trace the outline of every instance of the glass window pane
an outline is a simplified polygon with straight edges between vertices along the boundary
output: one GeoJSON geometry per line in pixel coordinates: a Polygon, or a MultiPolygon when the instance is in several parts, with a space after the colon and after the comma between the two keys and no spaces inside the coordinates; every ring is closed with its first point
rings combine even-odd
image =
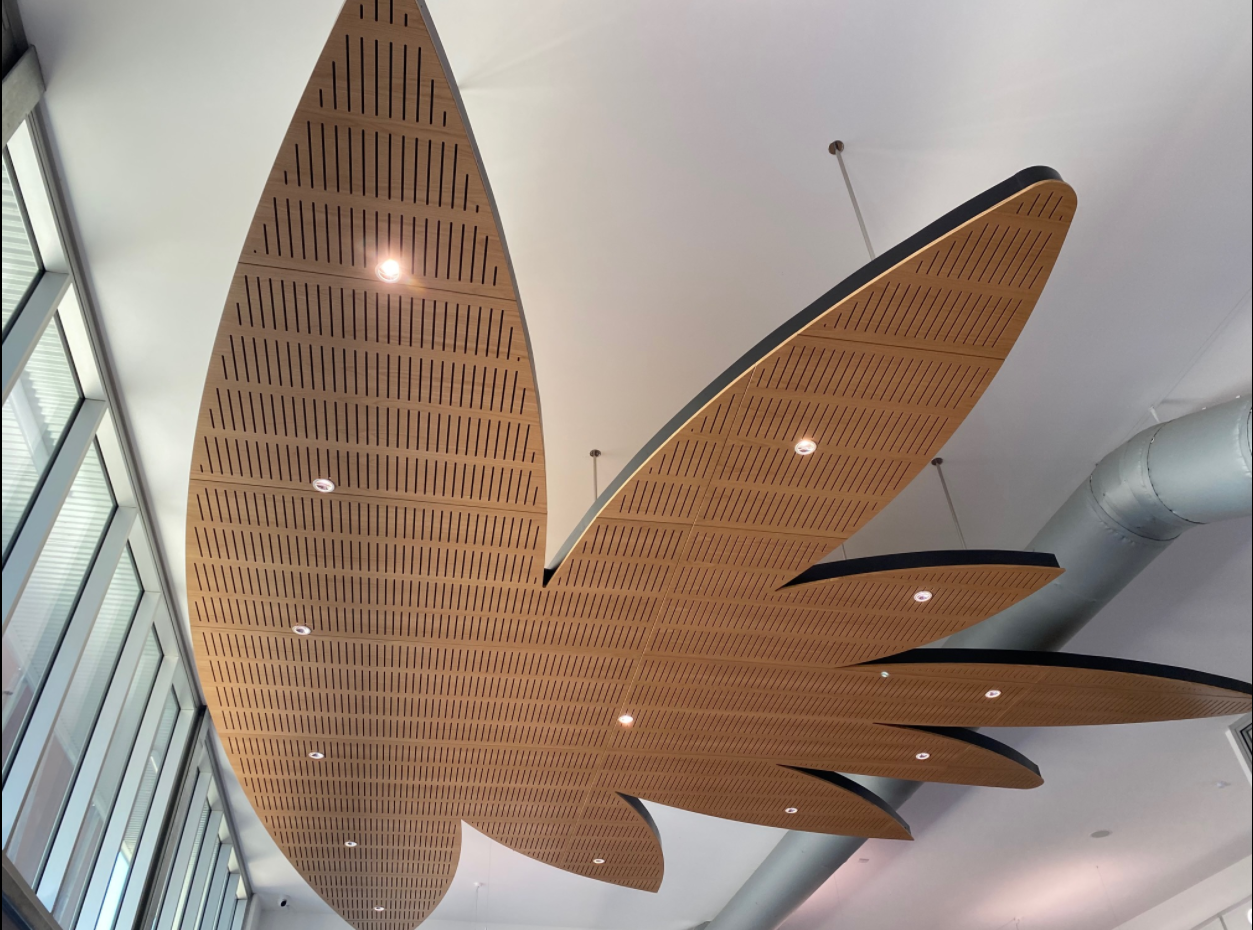
{"type": "MultiPolygon", "coordinates": [[[[53,915],[64,928],[71,926],[85,893],[116,798],[163,655],[156,632],[150,632],[98,777],[66,871],[51,909],[53,915]]],[[[66,824],[64,829],[73,829],[74,825],[66,824]]]]}
{"type": "MultiPolygon", "coordinates": [[[[162,908],[170,906],[170,902],[175,902],[174,925],[181,927],[181,918],[186,906],[197,863],[198,856],[194,854],[189,857],[182,875],[172,875],[165,892],[162,908]]],[[[194,839],[190,849],[199,851],[203,845],[211,812],[211,803],[207,800],[202,803],[196,823],[194,839]]],[[[194,780],[197,773],[193,772],[191,776],[194,780]]],[[[189,810],[188,819],[194,813],[189,810]]],[[[182,836],[181,830],[176,836],[182,836]]],[[[183,823],[185,830],[187,822],[183,823]]]]}
{"type": "Polygon", "coordinates": [[[32,887],[37,886],[42,865],[113,674],[142,592],[141,585],[129,551],[119,562],[84,647],[84,651],[71,682],[10,837],[7,854],[32,887]]]}
{"type": "Polygon", "coordinates": [[[139,841],[151,809],[154,792],[169,749],[175,725],[182,708],[172,688],[167,696],[160,721],[145,763],[141,782],[129,817],[99,918],[96,924],[97,930],[110,930],[115,922],[116,914],[130,877],[130,869],[135,857],[139,841]]]}
{"type": "Polygon", "coordinates": [[[114,507],[114,499],[97,450],[93,447],[86,455],[3,636],[3,749],[5,771],[53,659],[99,543],[114,507]]]}
{"type": "Polygon", "coordinates": [[[3,549],[6,555],[16,530],[80,400],[81,393],[57,323],[53,322],[45,330],[3,406],[3,549]]]}
{"type": "Polygon", "coordinates": [[[2,246],[1,259],[3,326],[7,327],[8,323],[14,312],[21,304],[30,286],[39,275],[40,265],[21,207],[18,190],[6,153],[3,169],[3,193],[2,246]]]}

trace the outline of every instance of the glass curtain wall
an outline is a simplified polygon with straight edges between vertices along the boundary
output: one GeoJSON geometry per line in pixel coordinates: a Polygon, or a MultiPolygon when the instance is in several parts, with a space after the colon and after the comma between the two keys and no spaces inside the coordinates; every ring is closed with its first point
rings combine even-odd
{"type": "Polygon", "coordinates": [[[39,127],[28,119],[5,145],[3,156],[3,325],[4,357],[2,511],[3,587],[3,796],[1,840],[6,857],[64,930],[184,930],[241,930],[251,896],[213,766],[207,717],[195,686],[193,666],[164,592],[158,558],[140,515],[136,489],[88,318],[84,316],[77,284],[65,263],[66,244],[49,231],[66,228],[49,192],[39,127]]]}

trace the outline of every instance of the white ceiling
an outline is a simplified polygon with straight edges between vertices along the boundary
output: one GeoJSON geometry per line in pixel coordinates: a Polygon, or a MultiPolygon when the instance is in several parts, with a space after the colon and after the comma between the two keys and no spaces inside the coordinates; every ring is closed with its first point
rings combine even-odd
{"type": "MultiPolygon", "coordinates": [[[[841,137],[872,241],[881,251],[982,189],[1030,164],[1051,164],[1079,191],[1079,213],[1051,283],[1000,377],[943,453],[955,502],[972,546],[1022,546],[1105,452],[1160,415],[1165,419],[1250,389],[1253,99],[1250,4],[1225,1],[1101,3],[747,3],[434,0],[431,5],[496,194],[530,329],[543,407],[549,478],[549,549],[555,549],[592,499],[590,448],[603,449],[601,486],[662,423],[745,348],[866,260],[829,141],[841,137]]],[[[169,563],[181,579],[187,473],[200,387],[232,269],[274,153],[339,5],[336,0],[221,0],[207,5],[140,0],[26,0],[20,9],[48,79],[47,112],[169,563]]],[[[793,930],[935,927],[1105,930],[1250,852],[1250,797],[1215,721],[1000,735],[1039,762],[1047,782],[1033,793],[929,786],[904,809],[918,842],[871,844],[786,925],[793,930]]],[[[668,878],[657,896],[611,888],[537,865],[470,834],[463,867],[439,914],[441,930],[486,926],[680,930],[712,916],[777,839],[778,832],[660,809],[668,878]]],[[[1190,532],[1093,622],[1072,647],[1251,678],[1249,520],[1190,532]]],[[[853,555],[954,545],[955,536],[935,476],[927,472],[849,545],[853,555]]],[[[320,908],[249,812],[240,816],[254,881],[270,900],[284,892],[306,916],[320,908]]]]}

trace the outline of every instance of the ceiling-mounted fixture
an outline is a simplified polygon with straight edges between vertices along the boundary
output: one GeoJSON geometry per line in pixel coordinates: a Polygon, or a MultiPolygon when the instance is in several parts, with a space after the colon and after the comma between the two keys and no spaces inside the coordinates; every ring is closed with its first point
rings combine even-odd
{"type": "Polygon", "coordinates": [[[915,592],[913,596],[914,601],[921,603],[925,603],[931,600],[934,594],[929,590],[920,590],[915,592]]]}
{"type": "Polygon", "coordinates": [[[634,723],[634,717],[629,714],[622,714],[617,718],[617,722],[624,727],[631,727],[634,723]]]}
{"type": "Polygon", "coordinates": [[[316,478],[311,482],[314,489],[322,493],[329,493],[334,491],[336,486],[333,481],[327,478],[316,478]]]}
{"type": "Polygon", "coordinates": [[[311,634],[312,630],[309,626],[301,624],[297,624],[292,627],[292,631],[298,635],[303,636],[307,636],[311,634]]]}
{"type": "Polygon", "coordinates": [[[1074,655],[922,648],[1025,599],[1061,573],[1047,553],[965,550],[816,563],[867,523],[922,470],[971,410],[1009,353],[1048,278],[1075,209],[1074,193],[1048,168],[1027,169],[977,196],[864,267],[787,322],[704,391],[634,457],[545,569],[545,461],[531,357],[506,254],[472,140],[419,13],[351,4],[341,11],[271,173],[244,247],[215,345],[193,457],[188,541],[189,599],[194,638],[212,713],[243,787],[285,855],[350,924],[369,926],[375,901],[408,927],[425,919],[453,877],[462,821],[509,847],[561,868],[635,888],[659,887],[662,849],[642,798],[731,819],[814,832],[908,838],[908,828],[887,803],[839,772],[1011,787],[1041,783],[1030,760],[968,727],[1091,724],[1239,713],[1249,708],[1247,685],[1183,670],[1074,655]],[[257,748],[314,739],[335,756],[334,771],[310,775],[295,754],[257,748]],[[346,887],[334,835],[367,835],[369,865],[346,887]],[[798,468],[788,415],[840,457],[798,468]],[[319,627],[296,657],[282,639],[295,617],[319,627]],[[310,484],[330,472],[353,494],[319,497],[310,484]],[[544,779],[555,800],[539,807],[517,779],[544,779]],[[373,260],[393,253],[399,281],[381,288],[373,260]],[[1016,682],[1012,702],[977,698],[1005,681],[1016,682]],[[236,359],[245,343],[267,353],[265,366],[236,359]],[[618,721],[624,706],[649,725],[629,731],[618,721]],[[297,777],[312,787],[296,797],[281,787],[297,777]],[[366,156],[336,161],[335,141],[366,156]]]}
{"type": "Polygon", "coordinates": [[[995,699],[1000,697],[1002,693],[999,689],[991,689],[986,691],[984,697],[988,699],[995,699]]]}
{"type": "Polygon", "coordinates": [[[816,442],[810,439],[803,439],[795,443],[794,450],[798,455],[806,456],[815,452],[817,448],[816,442]]]}
{"type": "Polygon", "coordinates": [[[307,755],[309,759],[317,760],[321,760],[325,758],[325,753],[318,751],[310,751],[307,755]]]}
{"type": "Polygon", "coordinates": [[[401,268],[400,264],[397,260],[389,258],[379,263],[376,269],[376,273],[379,279],[385,282],[393,283],[399,280],[401,273],[401,268]]]}

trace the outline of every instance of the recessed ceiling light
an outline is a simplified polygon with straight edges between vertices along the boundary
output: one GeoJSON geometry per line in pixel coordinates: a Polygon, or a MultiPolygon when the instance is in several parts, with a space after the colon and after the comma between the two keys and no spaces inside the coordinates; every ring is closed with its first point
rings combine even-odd
{"type": "Polygon", "coordinates": [[[384,281],[390,283],[395,282],[400,278],[401,268],[399,262],[394,259],[386,259],[377,266],[376,273],[379,278],[384,281]]]}
{"type": "Polygon", "coordinates": [[[349,840],[344,843],[345,847],[354,848],[358,846],[357,841],[349,840]]]}
{"type": "Polygon", "coordinates": [[[917,760],[924,761],[930,758],[930,753],[926,752],[918,752],[915,757],[917,760]]]}
{"type": "Polygon", "coordinates": [[[601,865],[605,863],[605,859],[598,857],[592,859],[593,864],[601,865]]]}
{"type": "Polygon", "coordinates": [[[1090,838],[1098,839],[1105,838],[1111,835],[1112,831],[1105,829],[1097,830],[1090,834],[1090,838]]]}
{"type": "Polygon", "coordinates": [[[317,760],[321,760],[325,758],[325,754],[319,751],[312,751],[307,754],[310,759],[317,760]]]}
{"type": "Polygon", "coordinates": [[[802,439],[795,444],[794,450],[798,455],[806,456],[815,452],[817,448],[816,442],[811,439],[802,439]]]}
{"type": "Polygon", "coordinates": [[[329,493],[334,491],[336,487],[333,481],[327,478],[315,478],[312,483],[313,488],[322,493],[329,493]]]}
{"type": "Polygon", "coordinates": [[[385,906],[377,905],[372,908],[376,912],[383,912],[386,910],[385,906]]]}
{"type": "Polygon", "coordinates": [[[794,807],[787,807],[784,812],[789,815],[798,813],[798,808],[794,807]]]}
{"type": "Polygon", "coordinates": [[[293,632],[301,636],[306,636],[311,634],[312,630],[308,625],[298,624],[292,627],[293,632]]]}
{"type": "Polygon", "coordinates": [[[989,689],[985,694],[985,698],[990,699],[994,699],[1000,697],[1002,693],[999,689],[989,689]]]}
{"type": "Polygon", "coordinates": [[[882,678],[886,678],[890,677],[890,673],[888,671],[884,670],[880,672],[880,677],[882,678]]]}
{"type": "Polygon", "coordinates": [[[919,603],[925,603],[932,599],[933,595],[931,591],[927,590],[919,590],[913,594],[913,599],[919,603]]]}

